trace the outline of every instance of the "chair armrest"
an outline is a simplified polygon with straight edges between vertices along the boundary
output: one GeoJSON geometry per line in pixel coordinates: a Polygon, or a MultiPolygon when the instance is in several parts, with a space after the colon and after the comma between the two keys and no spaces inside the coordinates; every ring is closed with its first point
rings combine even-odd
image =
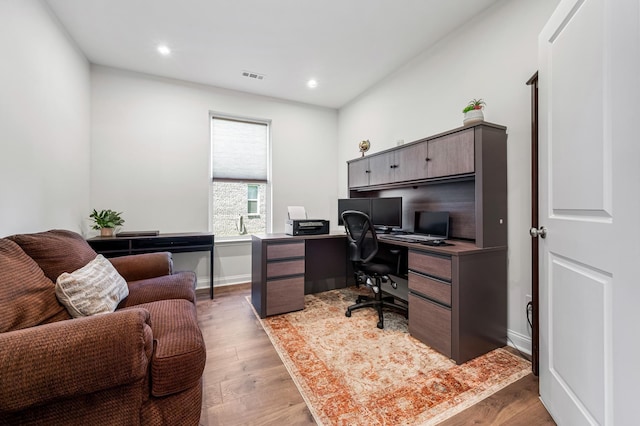
{"type": "Polygon", "coordinates": [[[150,313],[144,309],[131,309],[112,313],[62,321],[0,334],[0,412],[16,412],[34,405],[47,403],[54,400],[73,397],[140,381],[146,377],[153,348],[153,337],[150,325],[150,313]]]}
{"type": "Polygon", "coordinates": [[[168,252],[159,252],[153,253],[138,254],[112,258],[108,259],[127,282],[153,278],[166,275],[171,275],[173,271],[172,253],[168,252]]]}

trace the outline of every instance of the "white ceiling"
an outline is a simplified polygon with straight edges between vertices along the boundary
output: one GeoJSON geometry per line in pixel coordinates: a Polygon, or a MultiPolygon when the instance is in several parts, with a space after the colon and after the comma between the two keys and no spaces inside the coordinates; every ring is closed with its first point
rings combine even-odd
{"type": "Polygon", "coordinates": [[[45,0],[91,63],[328,107],[339,108],[428,48],[498,0],[166,0],[45,0]],[[155,49],[161,42],[173,49],[169,57],[162,57],[155,49]],[[241,76],[243,70],[266,75],[262,81],[241,76]],[[310,77],[318,80],[318,88],[311,90],[305,86],[310,77]]]}

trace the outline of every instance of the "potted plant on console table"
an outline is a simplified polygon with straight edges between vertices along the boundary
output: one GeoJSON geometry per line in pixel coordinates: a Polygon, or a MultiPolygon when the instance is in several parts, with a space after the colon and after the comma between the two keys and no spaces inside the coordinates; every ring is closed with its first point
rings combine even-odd
{"type": "Polygon", "coordinates": [[[481,99],[472,99],[464,109],[463,108],[464,117],[463,121],[464,125],[468,125],[473,124],[480,122],[484,120],[482,108],[487,104],[481,99]]]}
{"type": "Polygon", "coordinates": [[[114,228],[117,226],[121,226],[124,222],[121,216],[122,212],[116,212],[110,209],[102,210],[99,212],[94,209],[90,216],[94,223],[91,229],[100,230],[100,237],[114,237],[114,228]]]}

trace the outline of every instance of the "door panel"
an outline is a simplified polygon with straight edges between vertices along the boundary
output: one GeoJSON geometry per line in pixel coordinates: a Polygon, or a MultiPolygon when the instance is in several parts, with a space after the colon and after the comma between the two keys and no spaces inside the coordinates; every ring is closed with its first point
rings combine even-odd
{"type": "Polygon", "coordinates": [[[563,403],[563,407],[577,407],[570,417],[574,419],[581,419],[584,413],[599,424],[604,424],[605,378],[604,374],[607,370],[604,347],[611,338],[609,328],[605,329],[605,324],[610,325],[608,320],[611,286],[611,278],[609,274],[601,272],[550,253],[549,258],[548,290],[549,314],[551,328],[549,337],[548,354],[549,361],[548,368],[553,381],[565,391],[569,400],[563,403]]]}
{"type": "Polygon", "coordinates": [[[553,77],[553,88],[549,101],[554,116],[559,118],[550,122],[553,138],[563,142],[556,144],[552,142],[551,165],[553,180],[553,209],[568,214],[575,212],[582,215],[587,212],[598,217],[610,218],[610,179],[611,171],[610,138],[603,132],[608,120],[603,114],[605,90],[603,59],[603,6],[601,1],[587,1],[579,7],[571,23],[560,27],[550,41],[550,72],[553,77]],[[577,46],[589,46],[589,54],[584,54],[584,49],[575,52],[577,46]],[[576,191],[575,182],[580,181],[580,189],[576,191]],[[593,119],[584,120],[585,113],[593,119]]]}

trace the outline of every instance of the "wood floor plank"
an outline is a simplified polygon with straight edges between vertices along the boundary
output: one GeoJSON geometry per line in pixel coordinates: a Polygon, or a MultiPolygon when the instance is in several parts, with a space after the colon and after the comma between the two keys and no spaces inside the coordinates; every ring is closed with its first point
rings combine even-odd
{"type": "MultiPolygon", "coordinates": [[[[302,397],[245,298],[250,294],[250,284],[216,287],[215,300],[209,300],[208,292],[198,292],[197,299],[198,320],[207,346],[207,362],[203,376],[203,406],[200,424],[204,426],[273,425],[315,425],[314,420],[302,397]]],[[[538,426],[555,424],[538,398],[538,382],[537,377],[529,375],[453,417],[440,424],[446,426],[477,425],[528,425],[538,426]]]]}

